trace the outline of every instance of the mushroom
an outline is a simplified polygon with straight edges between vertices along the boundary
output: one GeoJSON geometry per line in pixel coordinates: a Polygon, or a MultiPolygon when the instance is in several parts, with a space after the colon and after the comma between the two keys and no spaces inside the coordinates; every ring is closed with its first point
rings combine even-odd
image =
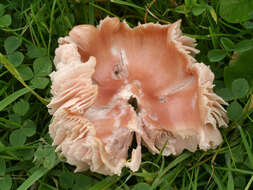
{"type": "Polygon", "coordinates": [[[107,17],[96,27],[89,25],[80,25],[75,27],[70,31],[69,36],[59,39],[59,46],[56,50],[54,62],[57,70],[51,74],[52,86],[51,92],[53,96],[49,106],[49,112],[54,116],[49,128],[49,132],[53,140],[53,145],[57,145],[57,149],[66,159],[68,163],[76,166],[76,171],[83,171],[88,169],[106,175],[120,174],[123,167],[128,167],[133,171],[137,171],[141,163],[141,144],[145,145],[152,153],[160,153],[164,146],[163,155],[178,155],[185,149],[194,152],[198,147],[203,150],[214,148],[222,142],[222,137],[217,127],[227,125],[226,111],[220,104],[228,104],[213,92],[213,86],[214,75],[204,63],[199,63],[192,57],[199,52],[195,47],[195,40],[182,34],[180,27],[181,20],[169,25],[163,25],[150,23],[146,24],[140,24],[134,28],[130,28],[126,22],[122,22],[117,18],[111,18],[107,17]],[[131,147],[134,137],[137,143],[136,147],[131,147]],[[132,151],[131,157],[127,158],[130,147],[132,151]]]}

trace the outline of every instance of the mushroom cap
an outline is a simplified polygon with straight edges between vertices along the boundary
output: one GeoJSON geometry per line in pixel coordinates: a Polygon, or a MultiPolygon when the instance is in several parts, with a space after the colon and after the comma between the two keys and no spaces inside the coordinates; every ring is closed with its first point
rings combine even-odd
{"type": "Polygon", "coordinates": [[[77,166],[76,171],[82,171],[88,168],[92,171],[107,175],[120,174],[123,167],[129,167],[132,171],[137,171],[141,163],[141,144],[145,145],[152,153],[159,153],[164,146],[163,155],[178,155],[185,149],[193,152],[198,148],[205,150],[214,148],[223,141],[217,126],[226,126],[227,121],[226,112],[222,105],[227,103],[213,92],[213,84],[214,76],[209,67],[202,63],[197,63],[193,56],[200,51],[195,48],[195,40],[183,35],[180,29],[180,20],[170,25],[163,25],[150,23],[141,25],[131,29],[126,22],[122,22],[117,18],[111,18],[107,17],[96,27],[89,25],[80,25],[73,28],[67,37],[59,39],[59,46],[56,50],[54,62],[57,70],[51,74],[52,86],[52,99],[49,105],[49,111],[53,116],[53,120],[49,127],[49,132],[58,151],[66,157],[68,163],[77,166]],[[137,145],[133,150],[130,160],[128,160],[128,151],[132,143],[135,134],[137,145]]]}

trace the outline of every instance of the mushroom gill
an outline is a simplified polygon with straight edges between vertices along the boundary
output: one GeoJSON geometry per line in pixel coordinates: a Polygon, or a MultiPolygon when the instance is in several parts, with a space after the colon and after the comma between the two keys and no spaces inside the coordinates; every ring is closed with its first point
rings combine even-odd
{"type": "Polygon", "coordinates": [[[49,132],[58,151],[66,157],[68,163],[77,166],[76,171],[82,171],[88,168],[92,171],[107,175],[120,175],[122,167],[129,167],[132,171],[137,171],[141,163],[141,144],[145,145],[152,153],[159,153],[165,145],[163,155],[178,155],[185,149],[193,152],[198,148],[205,150],[214,148],[221,143],[222,138],[217,127],[227,125],[226,111],[220,104],[227,104],[213,92],[213,84],[214,76],[209,67],[202,63],[197,63],[193,56],[200,51],[194,48],[196,40],[182,35],[180,28],[180,20],[170,25],[163,25],[151,23],[140,25],[132,29],[124,22],[120,22],[118,18],[111,18],[107,17],[96,27],[89,25],[80,25],[75,27],[70,31],[69,36],[59,39],[59,46],[56,50],[54,62],[57,70],[51,74],[52,84],[52,100],[48,106],[50,112],[53,116],[53,120],[49,127],[49,132]],[[128,161],[128,150],[135,135],[137,142],[137,146],[132,152],[131,157],[128,161]]]}

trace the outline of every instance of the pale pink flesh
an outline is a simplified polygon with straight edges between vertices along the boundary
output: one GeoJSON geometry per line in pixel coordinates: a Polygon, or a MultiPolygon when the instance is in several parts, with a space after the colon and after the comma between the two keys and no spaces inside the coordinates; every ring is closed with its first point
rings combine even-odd
{"type": "Polygon", "coordinates": [[[168,39],[168,28],[164,27],[157,27],[153,25],[149,25],[131,30],[123,23],[119,24],[117,18],[112,20],[103,22],[100,26],[100,33],[93,31],[97,29],[92,26],[77,26],[70,32],[70,36],[79,47],[86,47],[85,34],[82,38],[78,37],[83,33],[87,34],[87,28],[90,27],[90,32],[93,32],[97,35],[88,41],[90,49],[80,48],[81,55],[87,56],[95,56],[97,61],[95,73],[93,77],[99,85],[98,97],[96,101],[96,106],[103,106],[107,105],[114,95],[118,93],[120,88],[124,85],[124,80],[114,80],[112,77],[113,71],[113,67],[121,61],[121,52],[126,53],[127,67],[129,77],[126,79],[128,84],[133,84],[134,81],[140,81],[140,87],[136,87],[143,92],[143,97],[138,98],[140,108],[148,112],[145,118],[158,128],[168,130],[184,130],[195,131],[201,126],[201,122],[198,105],[198,95],[197,74],[192,72],[188,72],[186,67],[187,61],[185,57],[175,47],[174,43],[165,43],[168,39]],[[153,115],[157,117],[156,121],[152,121],[147,115],[153,115]]]}
{"type": "MultiPolygon", "coordinates": [[[[121,168],[127,166],[135,171],[139,168],[141,156],[140,142],[142,138],[144,144],[153,152],[158,154],[168,139],[163,155],[180,154],[184,148],[194,152],[198,146],[204,150],[216,147],[221,141],[221,136],[215,125],[225,125],[227,121],[225,111],[220,105],[226,103],[212,92],[213,74],[207,66],[197,63],[190,55],[198,52],[194,47],[194,40],[181,35],[179,28],[180,23],[177,22],[169,26],[164,26],[157,24],[145,24],[132,29],[125,23],[121,22],[116,18],[107,18],[100,23],[98,28],[88,25],[77,26],[70,32],[70,36],[61,42],[55,60],[58,71],[52,75],[53,84],[52,91],[55,96],[49,106],[52,112],[63,109],[62,114],[78,114],[78,117],[87,119],[91,124],[89,130],[94,131],[85,135],[79,134],[79,139],[83,139],[84,144],[91,144],[82,149],[83,155],[79,155],[69,158],[68,162],[77,166],[79,171],[89,168],[93,171],[105,174],[120,174],[121,168]],[[70,65],[79,65],[74,73],[68,74],[69,86],[62,86],[56,82],[64,79],[64,72],[68,73],[72,70],[71,66],[64,66],[65,62],[70,65]],[[132,153],[131,162],[126,162],[128,150],[132,142],[133,133],[136,134],[138,144],[132,153]],[[129,103],[129,100],[136,98],[139,110],[135,110],[129,103]],[[80,66],[88,63],[95,68],[95,73],[91,66],[84,67],[80,66]],[[96,57],[96,67],[92,62],[91,57],[96,57]],[[76,92],[75,83],[82,93],[76,92]],[[88,73],[85,77],[80,72],[88,73]],[[68,52],[67,47],[74,49],[68,52]],[[84,89],[90,89],[87,93],[84,89]]],[[[55,115],[57,122],[51,124],[51,136],[55,139],[61,139],[54,142],[62,147],[69,147],[71,143],[76,145],[76,141],[57,137],[57,132],[61,127],[55,115]]],[[[59,148],[66,157],[70,156],[70,148],[59,148]]],[[[69,127],[70,132],[76,123],[69,127]]],[[[58,111],[59,118],[62,113],[58,111]]]]}

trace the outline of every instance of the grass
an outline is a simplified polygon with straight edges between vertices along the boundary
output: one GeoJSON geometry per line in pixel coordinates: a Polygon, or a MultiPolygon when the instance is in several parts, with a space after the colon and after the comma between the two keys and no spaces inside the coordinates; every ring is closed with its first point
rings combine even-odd
{"type": "Polygon", "coordinates": [[[253,136],[252,101],[253,73],[252,69],[253,49],[253,21],[252,12],[247,8],[253,6],[251,1],[241,0],[239,4],[232,4],[225,0],[215,0],[211,1],[195,0],[176,1],[172,0],[126,0],[101,1],[47,0],[5,0],[0,3],[0,163],[0,190],[16,189],[21,190],[54,190],[58,189],[89,190],[113,189],[136,190],[140,189],[189,190],[205,189],[210,190],[249,190],[253,188],[253,136]],[[228,128],[221,129],[224,141],[217,149],[204,152],[199,150],[194,153],[184,151],[181,155],[165,157],[158,155],[153,155],[144,148],[141,167],[139,171],[134,173],[124,168],[121,176],[105,176],[89,172],[73,173],[75,168],[61,161],[51,146],[52,141],[48,134],[48,127],[51,117],[48,113],[46,106],[50,99],[50,83],[48,75],[54,70],[52,62],[58,38],[67,35],[70,29],[77,24],[92,24],[97,25],[99,20],[109,15],[118,17],[128,22],[132,28],[139,22],[159,22],[163,24],[171,23],[182,18],[182,30],[184,34],[197,39],[198,44],[197,48],[202,52],[196,56],[198,61],[209,65],[215,74],[215,91],[230,103],[226,108],[230,122],[228,128]]]}

